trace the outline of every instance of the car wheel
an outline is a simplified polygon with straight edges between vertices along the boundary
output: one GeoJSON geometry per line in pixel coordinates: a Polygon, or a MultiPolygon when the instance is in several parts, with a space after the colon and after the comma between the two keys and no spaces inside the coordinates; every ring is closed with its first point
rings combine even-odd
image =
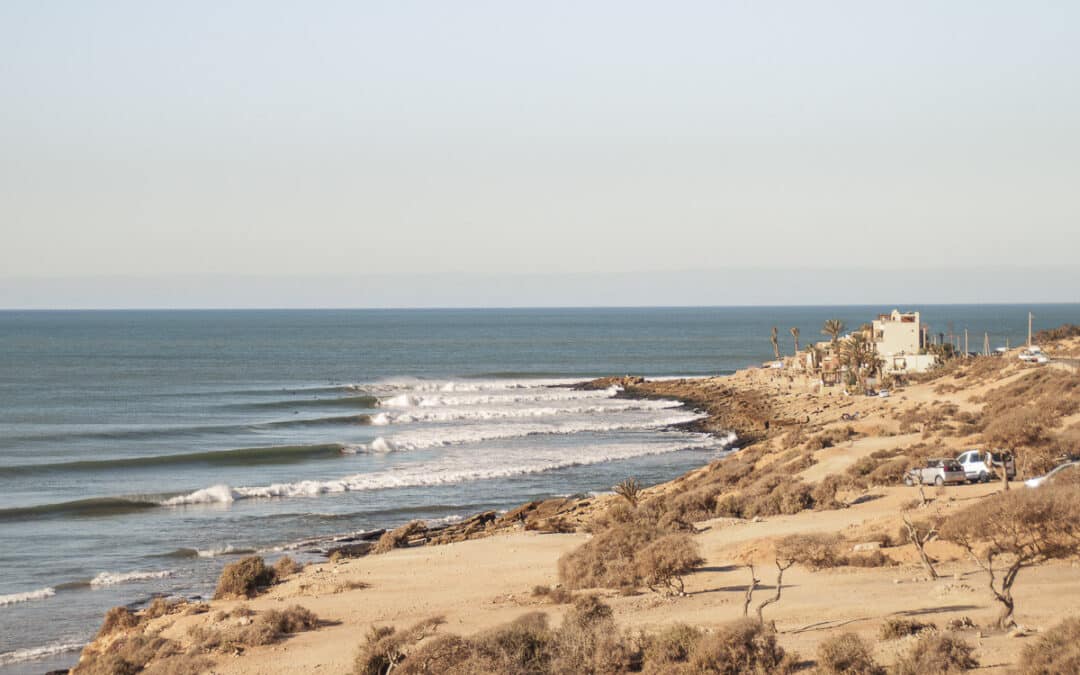
{"type": "Polygon", "coordinates": [[[910,487],[914,486],[914,482],[911,476],[906,476],[904,481],[906,486],[910,487]]]}
{"type": "Polygon", "coordinates": [[[990,479],[988,473],[984,471],[979,473],[979,482],[984,483],[988,483],[990,479]]]}
{"type": "Polygon", "coordinates": [[[942,476],[937,476],[934,481],[936,486],[941,486],[944,484],[944,480],[942,476]]]}

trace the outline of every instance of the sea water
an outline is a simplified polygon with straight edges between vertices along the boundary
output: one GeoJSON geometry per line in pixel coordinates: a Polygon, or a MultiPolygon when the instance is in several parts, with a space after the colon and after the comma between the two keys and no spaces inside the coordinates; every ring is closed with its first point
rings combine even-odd
{"type": "MultiPolygon", "coordinates": [[[[676,402],[619,399],[617,390],[577,391],[574,382],[601,375],[696,376],[722,374],[772,358],[769,329],[778,326],[784,352],[792,350],[789,327],[800,327],[802,344],[819,339],[822,321],[838,317],[854,328],[892,307],[801,307],[797,308],[718,308],[429,310],[0,312],[0,673],[37,672],[71,665],[111,605],[139,606],[157,595],[208,596],[222,565],[250,553],[314,560],[338,537],[420,519],[445,523],[485,509],[507,509],[530,499],[604,491],[630,475],[647,484],[664,481],[731,451],[727,441],[671,428],[700,416],[676,402]]],[[[948,306],[918,308],[935,333],[968,328],[971,350],[981,349],[984,330],[996,347],[1025,340],[1029,308],[1042,328],[1080,319],[1078,305],[948,306]]]]}

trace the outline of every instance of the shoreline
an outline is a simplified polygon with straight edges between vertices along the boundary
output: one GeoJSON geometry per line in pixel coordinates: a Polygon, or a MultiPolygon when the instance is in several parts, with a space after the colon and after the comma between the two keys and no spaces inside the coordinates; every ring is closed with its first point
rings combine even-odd
{"type": "MultiPolygon", "coordinates": [[[[212,656],[216,673],[309,672],[348,672],[363,630],[382,625],[404,626],[437,614],[446,616],[448,632],[469,636],[538,609],[559,620],[567,606],[531,594],[533,586],[558,587],[557,559],[589,540],[590,523],[621,498],[605,495],[532,501],[502,513],[481,512],[451,524],[386,532],[399,540],[386,552],[368,555],[376,536],[347,544],[364,546],[312,565],[247,601],[213,600],[205,612],[155,618],[139,629],[185,644],[193,627],[223,625],[209,615],[247,606],[258,612],[298,602],[333,623],[289,637],[276,646],[248,648],[239,657],[212,656]]],[[[837,492],[841,506],[750,518],[706,514],[692,518],[692,536],[701,544],[706,566],[686,578],[687,596],[673,599],[645,592],[625,596],[601,590],[598,595],[611,605],[619,625],[650,632],[677,621],[706,626],[737,616],[747,574],[737,560],[766,561],[777,537],[796,533],[839,532],[848,546],[880,546],[888,563],[880,567],[811,571],[794,567],[774,615],[781,645],[808,657],[820,641],[845,625],[869,638],[884,618],[924,612],[937,623],[984,616],[994,607],[978,571],[951,543],[935,541],[928,545],[943,575],[937,581],[925,578],[912,545],[897,542],[893,534],[913,491],[888,480],[882,483],[856,481],[837,492]],[[814,590],[829,587],[828,603],[814,590]],[[869,615],[862,602],[874,598],[869,615]]],[[[784,464],[794,480],[814,485],[832,476],[850,476],[866,460],[885,467],[892,457],[958,451],[978,441],[960,422],[933,427],[920,419],[937,406],[955,407],[949,419],[962,420],[991,391],[1035,372],[1009,360],[1000,371],[975,377],[974,371],[947,372],[932,381],[909,384],[889,398],[853,397],[811,386],[796,374],[753,368],[720,377],[653,381],[607,377],[578,384],[597,387],[622,379],[620,396],[674,398],[707,414],[692,431],[714,435],[738,429],[740,450],[757,471],[768,472],[784,464]]],[[[1046,628],[1053,624],[1063,597],[1080,602],[1080,578],[1067,562],[1047,564],[1026,572],[1022,601],[1028,624],[1046,628]]],[[[643,499],[683,499],[716,474],[720,459],[643,490],[643,499]]],[[[979,654],[987,672],[1003,672],[1015,662],[1022,643],[999,633],[978,634],[979,654]]],[[[998,484],[949,487],[930,496],[934,509],[945,515],[997,492],[998,484]]],[[[884,662],[896,658],[895,646],[882,643],[875,651],[884,662]]],[[[109,640],[89,644],[84,654],[108,648],[109,640]]],[[[1063,423],[1080,422],[1075,415],[1063,423]]]]}

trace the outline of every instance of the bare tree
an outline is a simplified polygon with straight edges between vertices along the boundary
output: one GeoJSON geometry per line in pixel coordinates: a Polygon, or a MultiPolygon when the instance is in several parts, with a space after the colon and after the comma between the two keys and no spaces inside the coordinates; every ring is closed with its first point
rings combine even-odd
{"type": "Polygon", "coordinates": [[[771,338],[770,336],[772,347],[773,345],[775,359],[778,360],[780,359],[779,345],[778,338],[778,329],[774,326],[771,330],[771,338]]]}
{"type": "Polygon", "coordinates": [[[747,587],[744,599],[743,608],[743,613],[744,617],[748,615],[749,608],[752,600],[752,596],[760,580],[756,578],[756,574],[753,562],[747,562],[745,565],[750,571],[751,580],[747,587]]]}
{"type": "Polygon", "coordinates": [[[1080,553],[1080,491],[1071,486],[1044,486],[1038,489],[1020,490],[999,493],[957,512],[946,521],[941,531],[941,536],[962,546],[987,575],[992,596],[1003,606],[996,622],[1000,628],[1005,629],[1015,625],[1014,615],[1015,603],[1012,590],[1020,570],[1053,559],[1068,557],[1080,553]]]}
{"type": "Polygon", "coordinates": [[[776,603],[780,600],[783,586],[783,576],[785,571],[795,563],[794,559],[781,556],[779,549],[778,554],[774,561],[778,571],[776,579],[775,594],[771,597],[766,599],[758,605],[756,609],[758,621],[764,624],[763,611],[766,606],[776,603]]]}
{"type": "Polygon", "coordinates": [[[915,546],[921,561],[931,578],[937,580],[939,576],[933,564],[925,550],[925,545],[937,537],[940,524],[939,520],[935,518],[930,520],[921,521],[914,523],[904,514],[903,521],[909,539],[915,546]]]}
{"type": "Polygon", "coordinates": [[[799,343],[800,331],[798,327],[793,327],[789,329],[789,331],[793,338],[794,342],[794,354],[797,358],[799,350],[799,343]]]}

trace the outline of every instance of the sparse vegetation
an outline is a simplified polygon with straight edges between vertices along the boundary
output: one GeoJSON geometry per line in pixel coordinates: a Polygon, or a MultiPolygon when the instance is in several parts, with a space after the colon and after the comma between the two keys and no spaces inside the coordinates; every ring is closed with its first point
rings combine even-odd
{"type": "Polygon", "coordinates": [[[249,619],[246,613],[240,614],[241,618],[240,622],[222,627],[200,624],[191,627],[187,633],[192,640],[194,653],[222,652],[227,653],[240,653],[247,647],[274,644],[287,635],[317,629],[319,621],[316,615],[298,604],[283,610],[269,610],[257,615],[254,620],[249,619]]]}
{"type": "Polygon", "coordinates": [[[1080,672],[1080,617],[1070,617],[1039,636],[1035,641],[1024,648],[1019,665],[1019,672],[1025,675],[1073,675],[1080,672]]]}
{"type": "Polygon", "coordinates": [[[567,604],[573,601],[573,593],[559,586],[552,588],[548,586],[538,585],[533,588],[532,593],[533,597],[542,598],[554,604],[567,604]]]}
{"type": "Polygon", "coordinates": [[[848,632],[826,639],[819,644],[817,655],[817,672],[821,675],[885,675],[886,670],[874,661],[871,645],[854,633],[848,632]]]}
{"type": "Polygon", "coordinates": [[[681,593],[683,588],[682,578],[703,562],[694,541],[688,535],[660,527],[654,520],[658,515],[655,511],[637,509],[609,512],[610,520],[600,523],[592,539],[559,559],[559,578],[567,589],[596,588],[631,589],[645,585],[653,589],[681,593]]]}
{"type": "Polygon", "coordinates": [[[948,519],[942,529],[942,537],[961,545],[987,574],[991,592],[1002,608],[996,623],[1002,629],[1014,626],[1014,603],[1012,589],[1020,570],[1051,559],[1080,554],[1080,490],[1072,486],[1044,486],[1038,489],[1014,490],[997,494],[959,511],[948,519]]]}
{"type": "Polygon", "coordinates": [[[273,566],[273,570],[277,580],[282,580],[294,574],[298,573],[304,569],[303,565],[297,562],[289,556],[285,555],[278,559],[273,566]]]}
{"type": "Polygon", "coordinates": [[[637,507],[642,488],[641,484],[634,478],[631,477],[614,486],[614,493],[624,498],[631,507],[637,507]]]}
{"type": "Polygon", "coordinates": [[[267,567],[263,558],[256,556],[250,556],[225,566],[221,572],[213,599],[248,598],[255,596],[260,589],[270,586],[275,582],[276,576],[273,568],[267,567]]]}
{"type": "Polygon", "coordinates": [[[974,648],[964,640],[950,633],[928,632],[920,636],[905,653],[899,657],[894,667],[894,675],[949,675],[962,672],[978,667],[979,663],[974,657],[974,648]]]}
{"type": "Polygon", "coordinates": [[[934,624],[921,622],[917,620],[900,617],[892,617],[887,619],[881,626],[879,632],[879,636],[881,640],[894,640],[903,638],[909,636],[918,635],[926,631],[936,631],[938,627],[934,624]]]}

